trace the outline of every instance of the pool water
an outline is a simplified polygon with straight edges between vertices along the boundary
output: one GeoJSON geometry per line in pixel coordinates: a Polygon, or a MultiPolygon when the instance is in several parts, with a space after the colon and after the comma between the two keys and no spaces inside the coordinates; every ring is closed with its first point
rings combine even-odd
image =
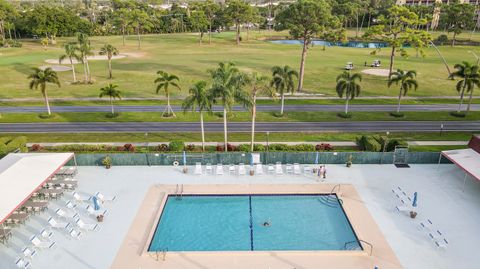
{"type": "Polygon", "coordinates": [[[330,250],[361,249],[356,236],[344,212],[340,202],[335,195],[191,195],[178,199],[173,196],[169,196],[160,218],[154,235],[149,247],[149,251],[257,251],[280,250],[330,250]]]}
{"type": "MultiPolygon", "coordinates": [[[[329,47],[334,46],[342,47],[361,48],[384,48],[388,46],[386,43],[382,42],[360,42],[356,41],[340,42],[332,42],[320,40],[316,40],[312,41],[313,45],[318,46],[325,46],[329,47]]],[[[303,44],[303,42],[299,40],[274,40],[269,42],[279,44],[287,44],[294,45],[303,44]]]]}

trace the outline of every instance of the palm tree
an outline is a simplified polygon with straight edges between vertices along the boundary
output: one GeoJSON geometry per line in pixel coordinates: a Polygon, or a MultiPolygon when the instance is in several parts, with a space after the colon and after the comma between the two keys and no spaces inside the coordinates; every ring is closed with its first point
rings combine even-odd
{"type": "Polygon", "coordinates": [[[99,98],[103,98],[104,96],[108,96],[110,101],[112,117],[116,115],[115,114],[113,102],[116,99],[121,99],[121,91],[118,90],[118,85],[113,84],[109,84],[108,86],[101,88],[100,87],[100,91],[99,98]]]}
{"type": "Polygon", "coordinates": [[[204,128],[203,113],[204,111],[211,112],[212,107],[211,104],[212,103],[207,88],[207,81],[197,81],[189,90],[190,95],[186,98],[182,104],[182,108],[185,113],[188,110],[190,110],[193,112],[198,111],[200,114],[200,119],[202,142],[202,150],[205,151],[205,145],[204,147],[205,141],[204,128]]]}
{"type": "Polygon", "coordinates": [[[348,115],[348,111],[349,99],[353,100],[354,98],[359,96],[361,89],[359,82],[361,82],[362,78],[361,74],[357,73],[351,75],[350,72],[345,71],[337,77],[336,82],[337,82],[336,89],[338,95],[341,99],[345,95],[346,102],[345,109],[345,114],[348,115]]]}
{"type": "Polygon", "coordinates": [[[179,82],[179,78],[175,75],[168,74],[167,72],[162,71],[158,71],[157,74],[160,75],[157,79],[155,79],[154,83],[158,83],[156,90],[157,95],[158,94],[160,90],[164,90],[167,100],[167,106],[165,110],[162,115],[163,116],[169,117],[171,116],[175,117],[175,112],[174,114],[173,110],[170,105],[170,98],[169,100],[170,94],[169,87],[172,86],[180,90],[180,88],[177,83],[179,82]]]}
{"type": "Polygon", "coordinates": [[[42,70],[39,68],[32,68],[34,72],[27,77],[31,80],[29,86],[30,89],[38,89],[40,86],[40,90],[44,98],[48,114],[49,115],[51,115],[51,112],[46,87],[47,83],[57,84],[56,85],[60,88],[60,84],[57,73],[54,71],[49,67],[44,70],[42,70]]]}
{"type": "Polygon", "coordinates": [[[78,41],[79,45],[79,49],[82,62],[84,66],[85,79],[85,83],[90,83],[91,81],[91,75],[88,61],[87,56],[93,55],[93,54],[88,35],[87,35],[83,33],[78,33],[77,36],[78,41]]]}
{"type": "Polygon", "coordinates": [[[228,152],[227,127],[227,112],[231,110],[234,103],[238,102],[246,108],[248,108],[252,105],[249,97],[243,89],[246,85],[248,81],[247,77],[237,69],[233,63],[225,63],[221,62],[217,69],[209,70],[213,80],[213,83],[210,91],[214,102],[220,102],[223,107],[224,133],[224,150],[228,152]]]}
{"type": "Polygon", "coordinates": [[[295,89],[294,82],[294,77],[298,79],[298,72],[293,69],[287,65],[283,66],[285,67],[275,66],[272,69],[272,77],[271,84],[281,96],[281,109],[280,113],[283,117],[284,111],[284,96],[287,91],[293,93],[295,89]]]}
{"type": "Polygon", "coordinates": [[[412,70],[406,71],[399,69],[397,69],[397,71],[392,73],[388,81],[388,87],[395,83],[396,85],[400,84],[399,96],[398,97],[397,114],[400,113],[400,108],[402,95],[406,96],[409,90],[412,89],[416,90],[418,87],[418,83],[416,79],[416,75],[417,75],[416,71],[412,70]]]}
{"type": "Polygon", "coordinates": [[[112,79],[112,72],[111,61],[112,57],[118,55],[119,52],[117,48],[110,44],[105,44],[100,50],[99,54],[102,55],[106,55],[108,59],[109,77],[109,79],[112,79]]]}
{"type": "Polygon", "coordinates": [[[251,108],[252,118],[251,123],[252,121],[251,134],[251,150],[253,153],[254,147],[255,126],[256,114],[256,100],[258,94],[263,94],[275,99],[275,92],[268,82],[268,77],[260,75],[255,72],[250,75],[248,83],[249,82],[250,87],[251,91],[251,100],[252,104],[251,108]]]}
{"type": "Polygon", "coordinates": [[[64,45],[65,53],[59,57],[59,62],[61,65],[61,62],[67,58],[69,59],[71,65],[73,78],[73,83],[77,83],[76,79],[75,68],[73,60],[75,60],[78,62],[82,61],[81,60],[81,56],[77,53],[79,52],[79,48],[77,44],[73,42],[69,42],[64,45]]]}
{"type": "Polygon", "coordinates": [[[475,86],[480,88],[480,84],[479,65],[473,65],[467,62],[463,62],[462,64],[457,64],[453,67],[457,70],[451,74],[451,78],[457,77],[461,79],[457,82],[456,86],[456,90],[460,93],[460,103],[458,108],[457,113],[460,113],[463,104],[465,92],[470,92],[470,98],[468,107],[467,112],[469,111],[470,107],[471,98],[473,97],[473,90],[475,86]]]}

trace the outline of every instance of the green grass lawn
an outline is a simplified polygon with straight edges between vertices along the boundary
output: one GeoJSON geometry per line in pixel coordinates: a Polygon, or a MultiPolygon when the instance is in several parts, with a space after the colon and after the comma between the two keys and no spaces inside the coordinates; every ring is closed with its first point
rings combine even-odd
{"type": "MultiPolygon", "coordinates": [[[[257,115],[257,122],[307,122],[330,121],[402,121],[406,120],[417,121],[446,121],[469,120],[476,120],[480,119],[480,111],[472,111],[465,118],[452,117],[449,112],[404,112],[405,117],[399,118],[393,117],[387,112],[357,112],[351,113],[352,117],[347,119],[339,117],[337,112],[288,112],[282,117],[278,117],[272,112],[259,112],[257,115]]],[[[176,113],[177,117],[163,118],[159,112],[121,112],[113,119],[109,113],[99,112],[70,112],[66,113],[54,113],[50,118],[42,118],[43,114],[31,113],[6,113],[1,115],[0,119],[0,123],[44,122],[191,122],[199,121],[199,114],[190,112],[184,113],[176,113]]],[[[249,112],[237,112],[228,114],[230,122],[247,122],[251,120],[251,116],[249,112]]],[[[211,114],[206,114],[204,120],[208,122],[223,122],[223,113],[218,112],[211,114]]]]}
{"type": "MultiPolygon", "coordinates": [[[[275,65],[289,65],[298,69],[301,51],[301,47],[297,45],[287,45],[273,44],[263,40],[271,35],[285,37],[286,33],[265,32],[259,33],[252,31],[252,38],[238,46],[234,44],[233,33],[229,32],[214,35],[212,46],[205,43],[200,47],[197,34],[176,34],[143,36],[142,48],[137,50],[136,36],[128,36],[126,46],[121,45],[121,36],[92,38],[92,45],[97,51],[104,43],[110,43],[119,48],[120,52],[129,54],[128,58],[113,60],[114,80],[107,79],[107,61],[90,61],[93,77],[96,82],[92,85],[70,85],[71,72],[60,72],[62,87],[48,86],[50,98],[73,97],[98,97],[99,89],[109,83],[118,84],[125,97],[157,97],[153,81],[158,70],[163,70],[180,76],[182,91],[173,91],[173,98],[185,96],[190,86],[197,80],[209,78],[206,70],[215,68],[219,61],[231,61],[236,63],[241,70],[248,72],[256,71],[269,76],[271,67],[275,65]]],[[[319,46],[310,49],[307,57],[305,81],[305,92],[317,93],[332,96],[336,95],[334,88],[336,76],[341,73],[346,62],[353,61],[357,66],[356,72],[362,70],[364,61],[370,62],[375,59],[380,59],[386,68],[388,64],[388,49],[382,49],[377,56],[370,55],[371,49],[329,47],[325,51],[319,46]]],[[[46,59],[56,59],[63,53],[62,44],[72,38],[58,39],[58,44],[45,50],[38,42],[24,42],[24,48],[0,48],[0,71],[2,75],[2,83],[0,87],[0,98],[41,98],[40,93],[29,90],[26,77],[32,67],[43,65],[46,59]]],[[[417,70],[420,87],[417,91],[410,92],[410,96],[436,96],[457,94],[454,88],[455,82],[447,79],[447,72],[433,48],[427,48],[426,52],[427,58],[417,57],[412,49],[407,49],[410,54],[409,58],[396,57],[396,68],[417,70]]],[[[386,78],[364,75],[362,96],[386,95],[397,96],[398,87],[386,88],[386,78]]],[[[479,51],[476,47],[452,47],[445,46],[440,49],[451,66],[465,60],[474,61],[474,57],[468,51],[479,51]]],[[[81,66],[77,64],[77,77],[82,78],[81,66]]]]}

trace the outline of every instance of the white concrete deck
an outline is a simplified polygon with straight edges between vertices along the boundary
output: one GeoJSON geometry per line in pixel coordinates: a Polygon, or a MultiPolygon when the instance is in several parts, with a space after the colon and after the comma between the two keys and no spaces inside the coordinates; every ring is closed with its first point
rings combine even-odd
{"type": "MultiPolygon", "coordinates": [[[[480,222],[480,183],[469,180],[463,193],[463,172],[454,165],[441,165],[437,171],[437,165],[414,165],[409,169],[399,169],[391,165],[355,165],[351,168],[346,168],[342,165],[328,165],[327,183],[349,183],[354,185],[403,266],[410,269],[424,268],[441,269],[453,268],[476,269],[480,263],[480,256],[476,255],[477,246],[480,241],[478,226],[480,222]],[[419,214],[415,220],[396,212],[394,208],[398,203],[390,190],[398,185],[411,194],[416,190],[419,195],[419,214]],[[438,250],[425,232],[419,229],[419,221],[430,218],[445,235],[451,244],[447,250],[438,250]]],[[[79,185],[78,192],[93,194],[98,190],[110,195],[117,194],[117,201],[105,205],[109,213],[98,232],[89,232],[80,240],[69,239],[63,231],[54,231],[53,240],[57,242],[56,249],[40,251],[32,261],[32,268],[62,268],[77,269],[110,268],[118,250],[149,187],[154,184],[201,184],[205,183],[240,184],[273,183],[277,184],[300,183],[321,184],[312,177],[284,175],[279,177],[271,176],[203,176],[185,175],[180,172],[182,168],[162,167],[114,167],[109,170],[99,167],[79,167],[79,185]]],[[[20,228],[15,229],[13,237],[8,246],[0,245],[0,268],[15,268],[14,261],[19,254],[21,248],[27,245],[29,237],[47,226],[46,221],[56,208],[55,204],[63,205],[70,195],[54,201],[47,212],[32,217],[20,228]]],[[[80,210],[82,218],[95,221],[80,210]]],[[[202,268],[201,264],[192,264],[191,268],[202,268]]],[[[285,261],[285,269],[293,266],[285,261]]]]}

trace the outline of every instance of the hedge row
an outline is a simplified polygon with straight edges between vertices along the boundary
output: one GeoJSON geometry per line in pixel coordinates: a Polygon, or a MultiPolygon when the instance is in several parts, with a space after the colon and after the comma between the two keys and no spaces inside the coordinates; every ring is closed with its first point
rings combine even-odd
{"type": "Polygon", "coordinates": [[[390,151],[394,151],[396,146],[404,146],[405,148],[409,144],[405,141],[397,139],[388,139],[388,137],[384,136],[365,136],[365,135],[358,138],[357,139],[357,145],[359,146],[360,150],[373,152],[390,151]],[[385,149],[383,148],[386,147],[385,149]]]}
{"type": "Polygon", "coordinates": [[[1,137],[0,140],[0,155],[4,155],[11,152],[18,150],[21,152],[28,152],[28,149],[26,145],[27,141],[27,138],[23,136],[19,136],[19,137],[12,138],[8,137],[1,137]]]}

